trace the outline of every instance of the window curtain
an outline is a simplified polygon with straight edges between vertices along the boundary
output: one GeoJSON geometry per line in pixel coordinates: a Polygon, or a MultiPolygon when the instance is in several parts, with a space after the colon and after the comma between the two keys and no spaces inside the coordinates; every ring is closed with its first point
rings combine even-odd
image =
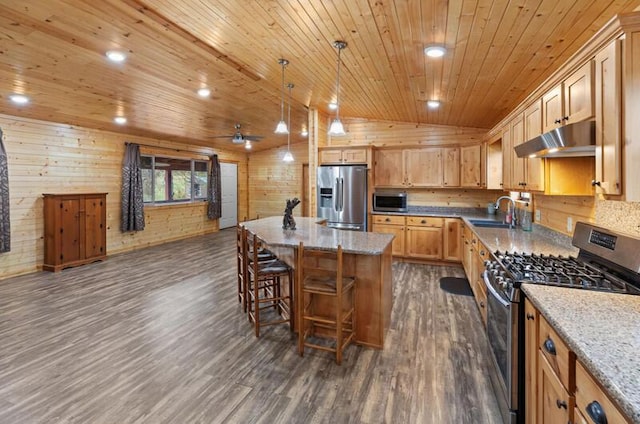
{"type": "Polygon", "coordinates": [[[10,251],[10,216],[9,193],[8,170],[8,162],[6,152],[3,143],[3,134],[0,128],[0,253],[10,251]]]}
{"type": "Polygon", "coordinates": [[[207,215],[209,219],[219,219],[221,216],[221,188],[220,165],[218,160],[218,156],[214,154],[215,155],[210,156],[210,165],[208,183],[207,191],[208,209],[207,215]]]}
{"type": "Polygon", "coordinates": [[[126,143],[124,161],[122,169],[121,229],[122,232],[137,231],[143,230],[145,225],[143,205],[143,186],[141,168],[140,150],[139,145],[132,143],[126,143]]]}

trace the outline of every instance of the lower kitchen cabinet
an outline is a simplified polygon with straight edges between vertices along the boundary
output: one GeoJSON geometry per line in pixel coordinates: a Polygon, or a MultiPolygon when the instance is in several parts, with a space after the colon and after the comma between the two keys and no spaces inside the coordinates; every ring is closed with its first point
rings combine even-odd
{"type": "Polygon", "coordinates": [[[460,219],[456,218],[450,218],[415,216],[383,215],[373,215],[372,231],[391,234],[395,236],[392,246],[393,257],[420,260],[428,260],[460,262],[463,252],[460,219]]]}
{"type": "Polygon", "coordinates": [[[487,297],[486,288],[483,278],[483,274],[485,267],[484,262],[489,258],[489,252],[468,225],[462,223],[462,263],[466,274],[483,322],[486,328],[487,318],[487,312],[486,307],[487,297]]]}
{"type": "Polygon", "coordinates": [[[525,299],[524,311],[525,315],[525,424],[572,423],[577,424],[596,423],[623,424],[630,423],[599,383],[591,375],[546,320],[529,300],[525,299]]]}
{"type": "Polygon", "coordinates": [[[406,257],[436,260],[442,259],[442,233],[443,218],[419,217],[407,217],[406,225],[406,257]]]}

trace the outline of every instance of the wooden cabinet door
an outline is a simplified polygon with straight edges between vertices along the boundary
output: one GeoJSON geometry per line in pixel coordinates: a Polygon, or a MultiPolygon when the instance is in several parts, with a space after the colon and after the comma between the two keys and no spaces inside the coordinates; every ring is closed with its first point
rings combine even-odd
{"type": "Polygon", "coordinates": [[[461,186],[464,187],[472,187],[477,188],[482,186],[482,168],[483,170],[482,162],[483,158],[482,151],[482,145],[477,145],[475,146],[466,146],[460,148],[460,154],[461,158],[460,162],[461,186]]]}
{"type": "Polygon", "coordinates": [[[504,190],[511,188],[511,170],[512,166],[511,159],[511,152],[512,148],[511,139],[511,127],[509,124],[502,130],[502,181],[500,184],[501,188],[504,190]]]}
{"type": "Polygon", "coordinates": [[[441,187],[443,180],[443,169],[442,148],[423,148],[421,149],[412,149],[404,151],[405,180],[408,185],[412,187],[441,187]]]}
{"type": "Polygon", "coordinates": [[[515,119],[511,121],[511,147],[510,151],[511,169],[511,185],[509,188],[520,191],[523,190],[526,183],[524,159],[518,157],[515,152],[514,148],[525,141],[524,124],[523,114],[519,114],[515,119]]]}
{"type": "Polygon", "coordinates": [[[365,149],[347,149],[342,151],[342,159],[343,163],[348,164],[368,164],[368,159],[367,155],[368,151],[365,149]]]}
{"type": "Polygon", "coordinates": [[[64,235],[59,239],[61,244],[59,251],[60,253],[60,263],[74,262],[84,258],[84,241],[82,235],[82,224],[81,220],[84,221],[84,212],[83,203],[80,198],[74,198],[70,199],[60,199],[60,225],[59,232],[64,235]]]}
{"type": "MultiPolygon", "coordinates": [[[[522,158],[525,170],[524,175],[524,182],[526,182],[526,191],[544,191],[545,175],[544,165],[545,165],[544,159],[540,158],[522,158]]],[[[524,113],[524,124],[525,134],[524,141],[528,141],[542,134],[542,100],[538,100],[526,109],[524,113]]]]}
{"type": "Polygon", "coordinates": [[[445,218],[444,223],[443,246],[443,260],[461,262],[462,248],[461,223],[458,218],[445,218]]]}
{"type": "Polygon", "coordinates": [[[563,95],[564,105],[562,118],[563,124],[579,122],[594,117],[594,99],[593,94],[594,90],[593,81],[593,72],[594,62],[590,60],[563,82],[563,95]]]}
{"type": "Polygon", "coordinates": [[[537,424],[536,416],[537,410],[537,395],[536,391],[537,383],[538,355],[538,312],[527,298],[525,301],[525,385],[525,424],[537,424]]]}
{"type": "Polygon", "coordinates": [[[562,93],[563,95],[562,85],[558,85],[542,96],[542,132],[544,133],[552,130],[562,124],[563,110],[562,112],[563,104],[562,93]]]}
{"type": "Polygon", "coordinates": [[[573,413],[575,406],[575,398],[569,395],[554,372],[546,358],[539,352],[538,360],[540,365],[538,371],[538,410],[536,414],[539,423],[569,423],[573,418],[573,413]]]}
{"type": "Polygon", "coordinates": [[[403,162],[403,150],[399,149],[395,150],[375,150],[374,173],[374,185],[380,187],[396,187],[403,186],[405,181],[403,162]]]}
{"type": "Polygon", "coordinates": [[[456,146],[451,148],[442,148],[443,164],[444,169],[443,174],[442,185],[445,187],[460,187],[460,176],[461,172],[460,165],[460,149],[456,146]]]}
{"type": "Polygon", "coordinates": [[[406,231],[406,256],[425,259],[442,259],[442,228],[432,227],[407,226],[406,231]]]}
{"type": "Polygon", "coordinates": [[[596,193],[616,195],[622,194],[621,177],[622,172],[621,159],[622,134],[621,125],[622,110],[621,91],[621,40],[614,40],[595,56],[595,70],[596,140],[595,171],[596,193]]]}
{"type": "Polygon", "coordinates": [[[84,200],[84,258],[88,259],[105,255],[106,237],[106,229],[104,225],[106,221],[106,210],[102,196],[93,197],[88,195],[84,200]]]}
{"type": "Polygon", "coordinates": [[[392,234],[396,237],[394,239],[392,242],[392,256],[404,256],[405,252],[405,227],[402,225],[396,225],[380,224],[374,223],[372,227],[373,232],[392,234]]]}
{"type": "Polygon", "coordinates": [[[342,164],[342,157],[343,151],[340,149],[333,149],[329,150],[320,150],[320,164],[342,164]]]}

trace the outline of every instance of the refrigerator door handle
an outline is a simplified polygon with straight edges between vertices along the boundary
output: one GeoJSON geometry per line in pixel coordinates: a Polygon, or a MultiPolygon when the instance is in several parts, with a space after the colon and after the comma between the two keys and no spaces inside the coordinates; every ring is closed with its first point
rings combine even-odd
{"type": "Polygon", "coordinates": [[[344,178],[341,177],[340,180],[340,191],[339,195],[340,203],[340,211],[342,212],[344,209],[344,178]]]}
{"type": "Polygon", "coordinates": [[[334,209],[337,213],[339,210],[339,197],[340,199],[339,192],[339,178],[335,178],[334,195],[334,209]]]}

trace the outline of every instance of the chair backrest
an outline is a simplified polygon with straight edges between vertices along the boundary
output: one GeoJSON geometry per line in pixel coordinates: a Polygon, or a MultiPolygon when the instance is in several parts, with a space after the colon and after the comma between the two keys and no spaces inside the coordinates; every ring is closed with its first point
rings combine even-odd
{"type": "Polygon", "coordinates": [[[343,266],[343,255],[342,246],[338,245],[336,251],[329,251],[310,249],[305,249],[303,243],[300,242],[298,250],[297,264],[298,272],[298,277],[302,279],[307,276],[330,277],[336,279],[336,289],[340,291],[342,288],[343,266]]]}

